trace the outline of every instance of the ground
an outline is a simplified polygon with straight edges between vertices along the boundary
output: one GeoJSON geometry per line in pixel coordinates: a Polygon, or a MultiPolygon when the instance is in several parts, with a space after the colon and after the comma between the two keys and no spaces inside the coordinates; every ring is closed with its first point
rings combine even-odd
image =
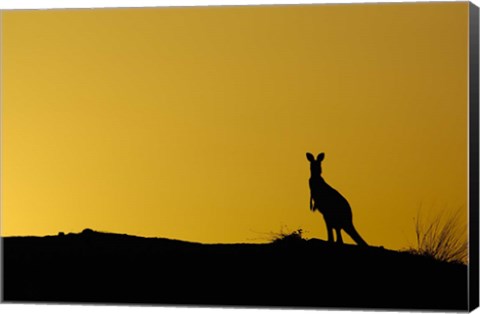
{"type": "Polygon", "coordinates": [[[157,238],[145,238],[126,235],[96,232],[86,228],[82,233],[40,237],[3,237],[4,285],[4,302],[123,304],[201,305],[314,308],[416,309],[433,310],[467,310],[467,266],[436,261],[430,258],[376,247],[330,244],[318,239],[283,241],[265,244],[204,244],[157,238]]]}

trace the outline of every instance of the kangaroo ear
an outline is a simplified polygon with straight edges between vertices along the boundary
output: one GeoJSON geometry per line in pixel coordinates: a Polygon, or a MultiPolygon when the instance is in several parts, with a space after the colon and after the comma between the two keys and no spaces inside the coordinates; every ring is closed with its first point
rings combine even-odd
{"type": "Polygon", "coordinates": [[[318,162],[319,161],[323,161],[323,160],[325,156],[325,154],[324,153],[320,153],[317,157],[318,162]]]}
{"type": "Polygon", "coordinates": [[[315,158],[311,153],[307,152],[306,155],[307,159],[311,162],[315,161],[315,158]]]}

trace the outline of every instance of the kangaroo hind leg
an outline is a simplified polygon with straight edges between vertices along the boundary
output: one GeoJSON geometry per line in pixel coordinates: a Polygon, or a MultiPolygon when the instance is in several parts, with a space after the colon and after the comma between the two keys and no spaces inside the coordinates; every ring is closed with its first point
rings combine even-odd
{"type": "Polygon", "coordinates": [[[336,230],[337,239],[336,242],[340,244],[343,244],[343,241],[341,233],[341,228],[334,229],[336,230]]]}
{"type": "Polygon", "coordinates": [[[329,243],[333,243],[334,239],[333,238],[333,229],[329,223],[328,224],[326,220],[325,223],[326,221],[327,234],[328,238],[327,238],[329,243]]]}
{"type": "Polygon", "coordinates": [[[368,246],[368,245],[363,239],[357,231],[353,225],[353,223],[350,224],[344,228],[346,232],[358,245],[363,246],[368,246]]]}

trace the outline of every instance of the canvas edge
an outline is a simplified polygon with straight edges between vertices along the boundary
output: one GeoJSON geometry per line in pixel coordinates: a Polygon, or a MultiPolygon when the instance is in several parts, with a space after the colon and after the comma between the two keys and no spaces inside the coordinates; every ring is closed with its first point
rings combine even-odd
{"type": "MultiPolygon", "coordinates": [[[[2,208],[3,200],[3,196],[2,189],[3,185],[2,178],[4,176],[0,176],[0,276],[1,280],[0,285],[0,303],[4,303],[4,265],[3,258],[4,254],[3,247],[3,236],[1,236],[2,227],[3,223],[3,206],[2,208]]],[[[4,84],[0,83],[0,171],[4,170],[3,169],[3,145],[1,145],[3,137],[3,85],[4,84]]],[[[3,19],[4,9],[0,9],[0,78],[0,82],[3,82],[3,49],[1,49],[3,46],[3,19]]]]}
{"type": "Polygon", "coordinates": [[[472,311],[479,306],[479,8],[470,1],[469,8],[469,240],[469,283],[468,310],[472,311]]]}

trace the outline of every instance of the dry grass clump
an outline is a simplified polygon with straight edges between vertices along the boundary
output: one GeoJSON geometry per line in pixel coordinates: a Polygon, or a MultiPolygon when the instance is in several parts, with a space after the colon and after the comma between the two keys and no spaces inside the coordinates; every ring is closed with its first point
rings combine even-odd
{"type": "Polygon", "coordinates": [[[441,261],[468,264],[468,247],[467,226],[466,219],[462,216],[463,210],[460,209],[456,211],[445,211],[438,214],[432,218],[426,219],[418,213],[415,225],[416,241],[417,247],[409,250],[412,253],[424,256],[428,256],[441,261]]]}

